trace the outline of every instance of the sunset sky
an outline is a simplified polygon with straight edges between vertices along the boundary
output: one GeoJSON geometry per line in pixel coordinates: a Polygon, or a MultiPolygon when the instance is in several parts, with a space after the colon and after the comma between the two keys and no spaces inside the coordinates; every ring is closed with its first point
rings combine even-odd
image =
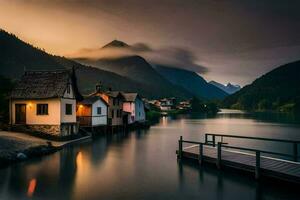
{"type": "MultiPolygon", "coordinates": [[[[243,85],[250,83],[259,76],[284,63],[300,59],[300,1],[294,0],[179,0],[153,0],[149,1],[135,0],[35,0],[0,0],[0,28],[13,33],[22,39],[53,54],[64,55],[69,55],[84,48],[96,49],[115,39],[121,40],[129,44],[144,43],[157,50],[166,49],[180,49],[189,59],[185,67],[198,72],[208,80],[214,80],[224,83],[230,82],[243,85]],[[193,68],[187,65],[194,63],[193,68]]],[[[177,53],[168,56],[182,56],[177,53]]]]}

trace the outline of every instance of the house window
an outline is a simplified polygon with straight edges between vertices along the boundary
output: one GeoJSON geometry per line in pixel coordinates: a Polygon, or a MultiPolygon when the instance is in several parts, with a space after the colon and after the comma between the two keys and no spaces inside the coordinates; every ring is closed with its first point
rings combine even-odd
{"type": "Polygon", "coordinates": [[[48,104],[37,104],[37,115],[48,115],[48,104]]]}
{"type": "Polygon", "coordinates": [[[67,94],[70,94],[70,85],[68,83],[67,90],[67,94]]]}
{"type": "Polygon", "coordinates": [[[100,115],[101,115],[101,107],[97,107],[97,114],[100,115]]]}
{"type": "Polygon", "coordinates": [[[122,115],[122,109],[118,109],[117,112],[117,116],[119,119],[122,115]]]}
{"type": "Polygon", "coordinates": [[[65,110],[65,114],[68,115],[72,115],[72,104],[66,104],[65,110]]]}
{"type": "Polygon", "coordinates": [[[111,115],[113,119],[114,117],[114,110],[112,108],[111,115]]]}

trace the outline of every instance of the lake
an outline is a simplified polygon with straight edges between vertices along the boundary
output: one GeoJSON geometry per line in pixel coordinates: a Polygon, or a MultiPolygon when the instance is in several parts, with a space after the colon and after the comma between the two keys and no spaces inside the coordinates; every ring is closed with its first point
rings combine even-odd
{"type": "MultiPolygon", "coordinates": [[[[0,199],[56,199],[102,199],[109,200],[120,199],[124,200],[143,199],[169,199],[173,200],[180,199],[220,199],[224,200],[241,199],[245,200],[270,199],[299,199],[299,189],[285,183],[272,181],[255,182],[252,174],[249,175],[234,171],[218,171],[215,166],[205,165],[201,168],[196,164],[186,162],[178,163],[175,152],[178,147],[178,139],[182,135],[184,139],[190,140],[203,141],[205,133],[220,133],[296,140],[300,140],[300,125],[299,118],[291,115],[264,113],[244,113],[239,111],[223,110],[214,117],[209,117],[198,115],[191,116],[163,117],[159,123],[146,130],[138,130],[127,133],[118,133],[109,137],[105,136],[100,137],[91,142],[86,142],[68,147],[54,154],[42,158],[21,163],[0,170],[0,199]]],[[[288,145],[268,144],[259,142],[228,141],[240,145],[287,153],[293,151],[288,145]]]]}

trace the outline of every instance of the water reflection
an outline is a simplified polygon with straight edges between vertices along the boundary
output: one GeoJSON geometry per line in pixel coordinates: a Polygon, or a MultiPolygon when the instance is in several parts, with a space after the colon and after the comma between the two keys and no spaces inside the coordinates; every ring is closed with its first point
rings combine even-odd
{"type": "MultiPolygon", "coordinates": [[[[201,169],[197,163],[177,162],[175,152],[177,148],[179,135],[183,135],[185,139],[202,140],[205,132],[248,135],[267,137],[295,139],[300,139],[300,127],[296,125],[288,126],[287,124],[271,123],[250,117],[246,113],[223,114],[214,117],[202,116],[187,116],[167,117],[161,119],[160,123],[147,130],[139,130],[100,137],[91,142],[86,142],[66,148],[50,156],[22,163],[0,170],[0,199],[26,199],[30,196],[34,199],[134,199],[241,199],[298,199],[298,191],[292,187],[270,182],[265,182],[260,183],[253,181],[253,177],[233,171],[219,171],[213,166],[204,165],[201,169]]],[[[262,143],[243,143],[239,141],[228,141],[243,145],[256,145],[261,148],[268,148],[283,151],[290,151],[289,147],[279,146],[275,144],[266,145],[262,143]]]]}
{"type": "Polygon", "coordinates": [[[36,183],[37,183],[36,179],[31,179],[29,183],[27,194],[28,197],[32,197],[36,187],[36,183]]]}

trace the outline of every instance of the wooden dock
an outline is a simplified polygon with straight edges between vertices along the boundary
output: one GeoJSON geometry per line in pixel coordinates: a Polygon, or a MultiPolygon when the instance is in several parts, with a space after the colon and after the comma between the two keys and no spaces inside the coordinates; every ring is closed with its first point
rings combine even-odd
{"type": "MultiPolygon", "coordinates": [[[[206,140],[205,143],[198,142],[192,141],[186,141],[181,138],[179,141],[179,148],[176,152],[179,159],[188,159],[197,160],[201,166],[205,162],[215,164],[220,170],[223,166],[226,167],[237,169],[254,173],[257,180],[260,176],[269,177],[282,180],[296,183],[300,184],[300,163],[298,162],[281,159],[262,155],[266,151],[262,151],[255,149],[248,149],[240,147],[230,146],[225,143],[219,142],[216,145],[206,140]],[[189,143],[190,146],[183,148],[183,143],[189,143]],[[240,150],[247,150],[247,153],[240,150]]],[[[284,154],[274,153],[275,154],[283,155],[284,154]]],[[[256,138],[249,138],[252,139],[258,139],[256,138]]],[[[267,152],[269,154],[273,152],[267,152]]]]}

